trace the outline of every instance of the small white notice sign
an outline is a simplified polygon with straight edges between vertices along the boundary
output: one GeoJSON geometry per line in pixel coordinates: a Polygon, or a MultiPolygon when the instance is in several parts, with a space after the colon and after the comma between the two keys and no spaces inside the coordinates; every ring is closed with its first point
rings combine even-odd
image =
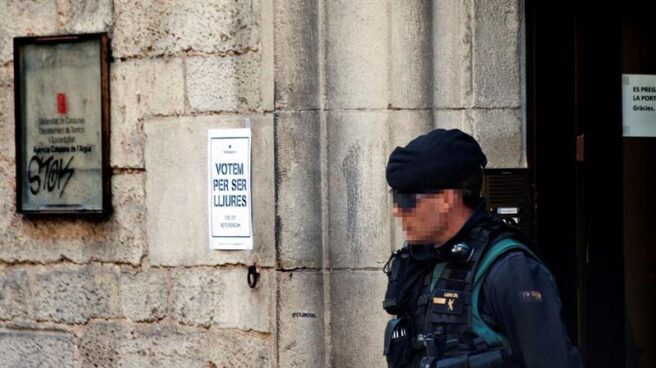
{"type": "Polygon", "coordinates": [[[208,134],[208,162],[209,166],[208,175],[209,223],[209,249],[252,249],[252,221],[251,210],[252,206],[251,187],[251,129],[209,129],[208,134]]]}
{"type": "Polygon", "coordinates": [[[622,99],[623,121],[623,136],[628,137],[656,137],[656,75],[622,74],[622,99]]]}

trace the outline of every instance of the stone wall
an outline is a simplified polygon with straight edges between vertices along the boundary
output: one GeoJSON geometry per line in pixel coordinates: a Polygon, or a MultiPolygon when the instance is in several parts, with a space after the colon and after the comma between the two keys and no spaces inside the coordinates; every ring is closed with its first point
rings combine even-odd
{"type": "Polygon", "coordinates": [[[388,316],[380,309],[386,281],[380,269],[403,236],[389,215],[390,201],[383,175],[387,156],[394,147],[433,127],[459,127],[479,138],[493,167],[525,167],[523,9],[518,0],[236,0],[189,1],[181,0],[38,0],[22,1],[0,0],[0,181],[0,297],[0,361],[8,367],[318,367],[383,366],[382,331],[388,316]],[[30,219],[15,213],[15,175],[12,38],[16,36],[108,32],[111,40],[111,151],[113,215],[101,222],[76,218],[30,219]],[[207,246],[206,171],[206,129],[244,126],[248,117],[253,131],[253,251],[210,251],[207,246]],[[262,276],[255,290],[246,285],[246,266],[257,264],[262,276]]]}
{"type": "Polygon", "coordinates": [[[385,366],[382,350],[384,326],[388,318],[381,306],[387,280],[381,270],[391,250],[402,243],[402,233],[390,217],[391,204],[383,174],[387,158],[393,147],[406,144],[412,137],[436,127],[456,127],[475,135],[486,151],[491,167],[522,167],[526,165],[523,45],[523,8],[516,0],[355,1],[347,0],[295,0],[274,2],[274,58],[278,272],[278,355],[280,367],[329,366],[338,367],[385,366]],[[289,311],[316,310],[325,324],[294,318],[289,311]],[[315,333],[312,338],[305,337],[309,328],[315,333]]]}

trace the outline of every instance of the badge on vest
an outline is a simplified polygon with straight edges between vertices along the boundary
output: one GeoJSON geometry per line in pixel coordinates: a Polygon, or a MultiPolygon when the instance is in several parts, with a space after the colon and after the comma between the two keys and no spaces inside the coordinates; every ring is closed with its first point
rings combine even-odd
{"type": "Polygon", "coordinates": [[[462,303],[459,299],[459,292],[452,292],[446,291],[441,294],[433,298],[433,303],[437,305],[437,310],[444,313],[450,313],[459,314],[462,310],[462,303]]]}

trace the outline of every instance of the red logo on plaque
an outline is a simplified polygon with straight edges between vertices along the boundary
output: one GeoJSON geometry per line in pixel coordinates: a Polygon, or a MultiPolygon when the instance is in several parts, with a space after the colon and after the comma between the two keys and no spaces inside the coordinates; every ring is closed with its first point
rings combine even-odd
{"type": "Polygon", "coordinates": [[[60,114],[66,114],[67,109],[66,100],[66,95],[63,93],[58,93],[57,96],[57,112],[60,114]]]}

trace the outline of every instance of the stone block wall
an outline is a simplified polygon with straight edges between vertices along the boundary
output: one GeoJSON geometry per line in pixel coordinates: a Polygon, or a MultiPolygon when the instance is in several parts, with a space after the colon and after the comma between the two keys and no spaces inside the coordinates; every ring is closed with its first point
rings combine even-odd
{"type": "Polygon", "coordinates": [[[293,280],[296,288],[279,287],[278,330],[278,354],[280,367],[304,367],[312,354],[325,354],[322,365],[335,367],[386,366],[382,355],[383,331],[388,317],[382,309],[386,280],[381,270],[391,251],[402,243],[403,233],[390,216],[391,200],[388,195],[384,172],[388,154],[398,145],[404,145],[412,138],[435,127],[461,129],[472,134],[481,142],[492,167],[522,167],[526,165],[523,54],[523,3],[516,0],[419,0],[397,1],[288,0],[274,2],[274,58],[277,225],[277,265],[279,272],[293,280]],[[306,338],[308,320],[293,317],[290,309],[324,316],[323,329],[315,327],[313,338],[306,338]],[[324,303],[306,301],[308,297],[323,297],[324,303]]]}
{"type": "Polygon", "coordinates": [[[521,0],[215,0],[201,1],[171,0],[44,0],[22,1],[0,0],[0,227],[0,361],[7,367],[383,367],[382,334],[387,317],[381,307],[386,281],[381,269],[391,250],[400,244],[403,235],[389,215],[390,201],[383,171],[391,149],[434,127],[457,127],[473,134],[482,143],[492,167],[526,166],[523,28],[523,7],[521,0]],[[101,221],[78,218],[28,218],[16,213],[12,38],[17,36],[109,32],[112,57],[110,66],[112,199],[113,215],[101,221]],[[216,251],[208,249],[206,193],[206,129],[244,127],[247,118],[252,126],[254,250],[250,251],[216,251]],[[256,263],[262,275],[255,290],[246,285],[246,268],[256,263]]]}
{"type": "Polygon", "coordinates": [[[274,192],[272,84],[271,3],[264,0],[169,1],[55,0],[17,1],[1,0],[0,5],[0,182],[0,308],[0,364],[4,367],[276,367],[276,286],[274,236],[274,192]],[[15,213],[15,175],[12,38],[18,36],[108,32],[111,40],[110,86],[111,122],[112,216],[102,221],[79,218],[29,218],[15,213]],[[255,250],[248,252],[208,251],[206,192],[207,128],[244,127],[246,117],[251,121],[253,140],[255,250]],[[262,274],[255,290],[246,284],[246,266],[256,263],[262,274]]]}

